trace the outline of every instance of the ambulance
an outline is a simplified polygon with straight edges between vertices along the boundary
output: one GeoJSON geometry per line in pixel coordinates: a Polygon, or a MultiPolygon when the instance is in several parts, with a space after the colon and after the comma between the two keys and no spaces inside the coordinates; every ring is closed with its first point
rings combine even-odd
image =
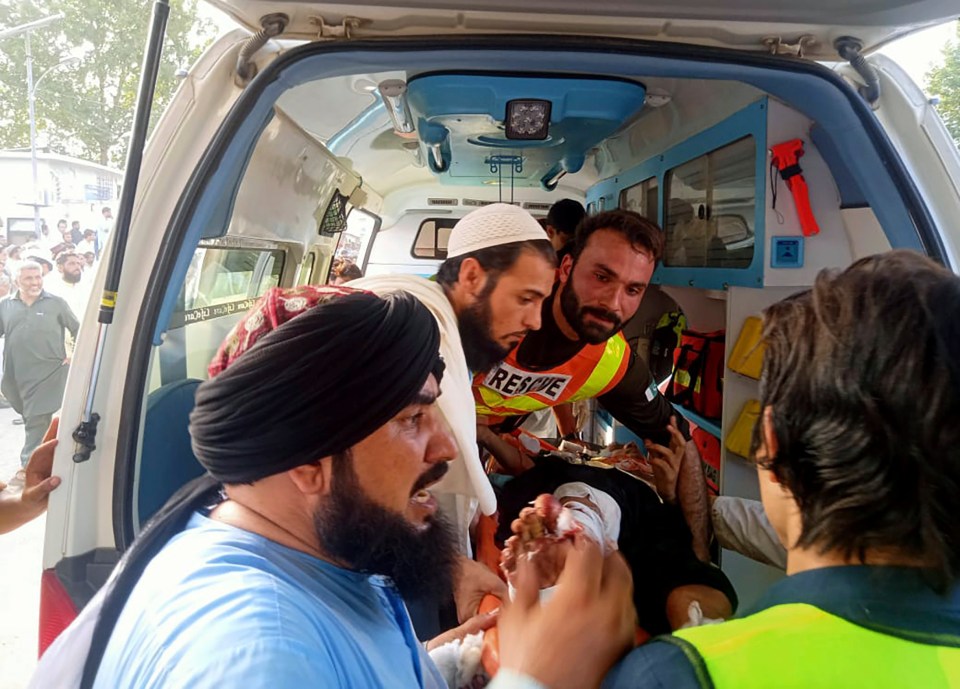
{"type": "MultiPolygon", "coordinates": [[[[649,2],[549,0],[463,2],[371,0],[340,4],[290,0],[211,0],[238,23],[198,58],[146,142],[146,126],[168,4],[159,0],[154,7],[133,140],[115,227],[83,325],[67,381],[54,469],[64,482],[50,498],[43,555],[40,646],[46,648],[101,586],[148,519],[177,488],[201,472],[191,452],[187,424],[194,393],[218,344],[258,296],[271,287],[326,282],[334,259],[353,261],[368,275],[402,272],[431,275],[444,258],[451,229],[459,217],[488,202],[516,203],[540,218],[559,198],[577,199],[591,212],[629,208],[657,222],[666,232],[666,252],[653,281],[683,309],[690,330],[725,333],[726,352],[733,351],[744,323],[775,301],[811,285],[817,272],[897,247],[918,250],[956,271],[960,266],[960,154],[928,98],[879,48],[912,32],[958,18],[956,0],[758,0],[649,2]]],[[[710,418],[683,410],[720,445],[715,475],[721,494],[757,498],[756,470],[726,442],[758,389],[756,379],[729,368],[723,372],[722,412],[710,418]]],[[[747,605],[783,573],[724,550],[717,558],[747,605]]],[[[618,431],[596,410],[602,433],[618,431]]]]}

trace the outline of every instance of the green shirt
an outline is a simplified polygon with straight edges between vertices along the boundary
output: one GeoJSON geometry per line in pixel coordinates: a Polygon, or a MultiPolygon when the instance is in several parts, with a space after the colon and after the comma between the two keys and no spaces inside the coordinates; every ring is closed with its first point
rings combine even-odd
{"type": "Polygon", "coordinates": [[[2,380],[0,388],[15,409],[25,417],[52,413],[61,406],[68,368],[66,364],[65,329],[76,337],[80,324],[65,301],[61,298],[43,291],[33,304],[28,305],[21,300],[19,292],[0,300],[0,336],[4,337],[4,355],[2,380]]]}

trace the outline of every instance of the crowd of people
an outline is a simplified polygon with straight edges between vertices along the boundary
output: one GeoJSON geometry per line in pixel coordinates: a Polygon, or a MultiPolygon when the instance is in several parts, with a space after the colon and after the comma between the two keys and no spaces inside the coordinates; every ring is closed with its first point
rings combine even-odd
{"type": "MultiPolygon", "coordinates": [[[[487,682],[478,660],[495,654],[499,667],[490,689],[751,686],[954,686],[960,665],[960,526],[950,508],[960,486],[960,325],[960,278],[919,254],[894,250],[818,276],[813,287],[769,307],[763,314],[765,354],[760,390],[762,413],[751,443],[767,525],[785,548],[787,577],[736,619],[737,592],[710,560],[711,523],[701,462],[684,420],[660,393],[644,358],[621,332],[638,310],[664,248],[661,228],[633,212],[617,210],[586,217],[564,201],[543,227],[523,209],[496,203],[462,217],[450,235],[448,253],[434,280],[400,275],[357,278],[346,284],[270,289],[217,350],[190,417],[193,452],[207,473],[182,488],[144,528],[111,579],[42,658],[33,687],[124,687],[474,687],[487,682]],[[578,441],[564,409],[593,398],[643,440],[654,475],[649,485],[631,477],[552,459],[518,433],[526,417],[554,408],[557,435],[578,441]],[[478,562],[488,538],[500,551],[499,569],[478,562]],[[495,488],[485,470],[487,454],[510,478],[495,488]],[[477,651],[477,634],[495,629],[499,647],[477,651]],[[500,610],[479,613],[485,595],[500,598],[500,610]],[[500,527],[484,537],[483,521],[499,511],[500,527]],[[578,214],[573,233],[554,224],[578,214]]],[[[53,451],[46,443],[32,455],[39,462],[53,451]]]]}

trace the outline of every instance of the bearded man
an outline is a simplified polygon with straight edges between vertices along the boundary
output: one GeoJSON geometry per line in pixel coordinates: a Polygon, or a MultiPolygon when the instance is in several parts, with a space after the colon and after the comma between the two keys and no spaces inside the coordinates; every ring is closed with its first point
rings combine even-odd
{"type": "Polygon", "coordinates": [[[57,273],[46,278],[45,287],[50,293],[58,296],[65,300],[78,318],[83,319],[91,295],[92,281],[84,278],[83,270],[85,262],[81,255],[72,251],[63,251],[56,257],[57,273]]]}
{"type": "Polygon", "coordinates": [[[471,212],[459,220],[450,234],[446,260],[440,265],[435,281],[412,275],[387,275],[367,277],[352,281],[349,286],[383,295],[398,291],[409,292],[427,306],[439,324],[441,336],[440,352],[447,364],[440,407],[457,440],[461,456],[437,488],[442,510],[455,524],[460,552],[470,554],[467,528],[478,509],[485,514],[494,514],[497,502],[478,455],[476,428],[470,373],[484,371],[504,357],[525,334],[540,327],[540,309],[551,288],[555,271],[555,254],[545,232],[529,213],[511,204],[494,203],[471,212]]]}
{"type": "MultiPolygon", "coordinates": [[[[709,560],[706,486],[698,451],[690,439],[688,423],[661,394],[644,360],[634,352],[620,331],[638,309],[663,251],[663,231],[654,223],[632,211],[614,210],[588,217],[578,225],[572,251],[561,260],[553,293],[543,303],[539,329],[528,334],[500,363],[473,379],[477,415],[483,425],[478,439],[489,450],[497,455],[497,434],[514,430],[529,413],[595,397],[610,414],[646,442],[649,449],[663,448],[665,454],[682,455],[682,463],[662,469],[670,474],[668,484],[677,478],[677,499],[692,533],[694,551],[701,560],[709,560]],[[670,432],[671,418],[675,418],[680,434],[670,432]]],[[[522,459],[514,452],[518,465],[507,467],[511,474],[523,472],[522,459]]]]}
{"type": "MultiPolygon", "coordinates": [[[[208,472],[173,496],[128,551],[103,599],[83,678],[96,688],[265,687],[440,687],[442,680],[415,636],[401,597],[450,587],[455,548],[428,489],[445,474],[458,449],[436,406],[444,365],[438,353],[440,338],[433,316],[406,293],[380,297],[339,287],[305,287],[268,292],[232,333],[219,355],[216,375],[199,387],[189,426],[195,455],[208,472]]],[[[60,641],[46,655],[66,652],[60,641]]]]}

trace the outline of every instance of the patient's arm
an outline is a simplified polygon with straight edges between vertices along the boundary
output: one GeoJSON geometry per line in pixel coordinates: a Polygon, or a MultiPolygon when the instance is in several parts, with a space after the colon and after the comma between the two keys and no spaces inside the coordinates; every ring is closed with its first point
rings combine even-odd
{"type": "Polygon", "coordinates": [[[530,560],[542,588],[553,586],[563,568],[574,536],[581,534],[599,545],[606,552],[615,550],[619,533],[620,511],[615,502],[604,493],[580,482],[571,482],[558,487],[554,495],[540,494],[531,506],[523,509],[511,525],[512,537],[507,540],[501,555],[501,567],[511,584],[518,564],[521,560],[530,560]]]}
{"type": "Polygon", "coordinates": [[[531,458],[520,448],[513,445],[505,440],[497,433],[484,424],[477,424],[477,437],[478,443],[490,452],[504,470],[511,475],[518,475],[534,466],[531,458]]]}

